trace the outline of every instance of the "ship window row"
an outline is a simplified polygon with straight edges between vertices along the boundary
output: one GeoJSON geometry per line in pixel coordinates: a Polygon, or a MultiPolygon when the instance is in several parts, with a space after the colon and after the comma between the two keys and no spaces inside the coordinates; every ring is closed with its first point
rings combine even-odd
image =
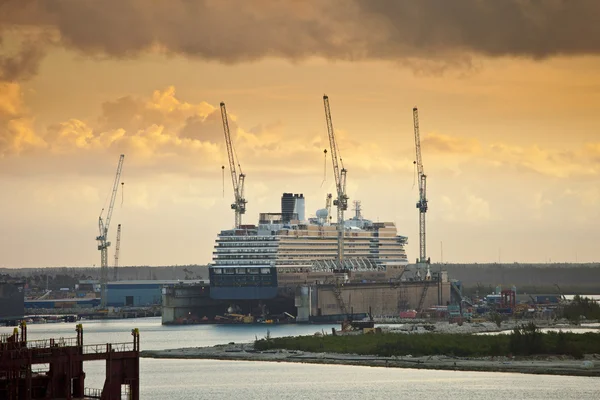
{"type": "Polygon", "coordinates": [[[224,249],[218,248],[213,253],[213,254],[217,254],[238,253],[273,253],[277,252],[277,248],[267,249],[224,249]]]}
{"type": "MultiPolygon", "coordinates": [[[[316,243],[312,244],[304,243],[283,243],[278,247],[298,251],[302,251],[307,249],[324,248],[337,248],[337,243],[316,243]]],[[[345,244],[344,247],[347,248],[364,248],[377,247],[365,242],[364,244],[345,244]]]]}
{"type": "MultiPolygon", "coordinates": [[[[302,241],[282,241],[278,243],[279,247],[302,248],[329,247],[337,247],[338,244],[337,241],[322,241],[318,242],[302,241]]],[[[404,245],[398,242],[393,241],[385,242],[375,241],[365,242],[345,241],[345,247],[387,247],[391,246],[396,247],[404,247],[404,245]]]]}
{"type": "MultiPolygon", "coordinates": [[[[239,259],[230,260],[214,259],[215,264],[218,265],[226,266],[231,265],[237,265],[241,264],[239,259]]],[[[273,261],[265,260],[261,260],[257,261],[251,260],[243,260],[244,265],[245,264],[252,265],[263,265],[268,264],[273,261]]]]}
{"type": "MultiPolygon", "coordinates": [[[[332,251],[330,252],[314,252],[310,254],[290,254],[285,252],[281,252],[277,254],[277,259],[283,258],[298,259],[308,258],[310,259],[331,256],[336,256],[337,252],[332,251]]],[[[380,254],[387,254],[385,253],[378,253],[363,251],[345,251],[344,254],[348,256],[364,256],[380,254]]],[[[393,252],[388,255],[395,255],[393,252]]]]}
{"type": "Polygon", "coordinates": [[[268,266],[263,268],[213,268],[211,269],[214,274],[237,275],[244,275],[248,274],[253,275],[263,274],[264,275],[269,274],[271,269],[268,266]]]}
{"type": "MultiPolygon", "coordinates": [[[[305,239],[310,241],[337,240],[337,232],[331,232],[327,235],[320,235],[316,232],[312,233],[313,234],[307,235],[295,235],[295,234],[275,236],[281,239],[279,240],[286,241],[295,241],[301,239],[305,239]]],[[[350,240],[355,241],[367,241],[390,240],[397,240],[401,238],[393,235],[379,236],[372,236],[368,235],[360,236],[352,236],[347,233],[344,237],[350,240]]]]}
{"type": "MultiPolygon", "coordinates": [[[[312,254],[322,254],[337,253],[337,248],[316,248],[309,251],[300,249],[292,249],[282,248],[276,253],[281,254],[306,254],[308,251],[312,254]]],[[[393,252],[394,253],[402,253],[403,251],[398,249],[382,248],[349,248],[345,247],[343,252],[354,253],[393,252]]]]}
{"type": "Polygon", "coordinates": [[[276,241],[278,238],[275,236],[220,236],[217,238],[217,242],[222,241],[276,241]]]}
{"type": "Polygon", "coordinates": [[[212,286],[232,287],[242,287],[249,286],[253,287],[260,286],[274,286],[275,283],[271,276],[249,276],[221,275],[219,276],[213,276],[211,283],[212,286]]]}
{"type": "Polygon", "coordinates": [[[273,259],[275,258],[275,254],[261,254],[257,255],[249,254],[219,254],[216,258],[220,260],[230,260],[235,259],[239,260],[254,259],[273,259]]]}
{"type": "Polygon", "coordinates": [[[239,241],[237,242],[227,242],[223,243],[219,241],[215,247],[265,247],[276,248],[279,244],[276,242],[267,243],[263,242],[243,242],[239,241]]]}
{"type": "Polygon", "coordinates": [[[277,271],[283,273],[307,273],[311,271],[311,268],[278,268],[277,271]]]}

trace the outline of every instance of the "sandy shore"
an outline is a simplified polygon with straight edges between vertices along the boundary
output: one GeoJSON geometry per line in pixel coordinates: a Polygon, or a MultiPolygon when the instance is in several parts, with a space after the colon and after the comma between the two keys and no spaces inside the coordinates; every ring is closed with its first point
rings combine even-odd
{"type": "Polygon", "coordinates": [[[587,355],[584,360],[576,360],[558,356],[523,359],[510,359],[506,357],[463,358],[443,356],[412,357],[408,356],[398,357],[384,357],[355,355],[351,354],[316,353],[282,350],[256,351],[252,343],[247,344],[237,344],[221,345],[210,347],[188,348],[154,351],[141,351],[141,357],[152,358],[199,359],[282,362],[326,364],[357,365],[379,367],[413,368],[467,371],[510,372],[521,373],[582,376],[600,376],[600,355],[587,355]]]}

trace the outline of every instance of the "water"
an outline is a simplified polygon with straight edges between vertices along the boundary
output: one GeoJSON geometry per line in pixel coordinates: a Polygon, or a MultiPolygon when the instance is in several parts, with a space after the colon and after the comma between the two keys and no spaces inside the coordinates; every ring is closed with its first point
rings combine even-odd
{"type": "MultiPolygon", "coordinates": [[[[399,398],[459,400],[509,398],[514,399],[599,399],[598,379],[594,378],[496,373],[422,370],[349,366],[233,361],[140,359],[141,398],[146,400],[233,399],[317,399],[340,398],[346,399],[399,398]]],[[[272,337],[313,333],[322,330],[330,333],[332,325],[227,326],[222,325],[162,326],[159,318],[83,322],[85,344],[131,341],[131,328],[140,328],[142,350],[205,346],[230,342],[248,342],[265,336],[268,329],[272,337]]],[[[75,336],[75,323],[28,325],[29,340],[75,336]]],[[[86,362],[86,387],[101,388],[104,380],[104,362],[86,362]]],[[[0,333],[9,333],[13,328],[0,328],[0,333]]]]}
{"type": "MultiPolygon", "coordinates": [[[[303,335],[309,335],[322,330],[330,334],[332,327],[340,328],[338,324],[332,325],[297,325],[293,324],[283,325],[196,325],[162,326],[160,317],[116,320],[97,320],[83,321],[84,337],[84,344],[132,342],[131,330],[137,327],[140,331],[141,350],[157,350],[187,347],[200,347],[233,342],[249,342],[263,338],[269,333],[271,337],[303,335]]],[[[28,324],[28,339],[32,340],[49,338],[70,337],[76,337],[75,329],[76,323],[54,323],[50,324],[28,324]]],[[[1,332],[10,332],[13,328],[5,328],[1,332]]]]}

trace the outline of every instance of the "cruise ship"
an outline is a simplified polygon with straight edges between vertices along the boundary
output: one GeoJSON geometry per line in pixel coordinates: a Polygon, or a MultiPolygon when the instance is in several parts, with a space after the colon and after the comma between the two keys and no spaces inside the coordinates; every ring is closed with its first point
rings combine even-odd
{"type": "Polygon", "coordinates": [[[257,308],[275,313],[294,311],[294,289],[301,285],[319,283],[323,284],[332,283],[337,272],[343,271],[347,280],[357,282],[379,282],[389,280],[390,272],[402,272],[408,263],[405,248],[407,238],[398,234],[394,222],[376,222],[363,218],[360,201],[354,201],[354,216],[344,221],[344,263],[343,267],[336,262],[338,251],[338,237],[337,226],[330,218],[330,206],[316,211],[315,217],[305,218],[305,197],[301,194],[284,193],[281,199],[281,210],[277,213],[260,213],[258,225],[242,225],[237,229],[224,230],[219,233],[215,244],[212,263],[209,269],[211,299],[227,301],[236,312],[254,313],[257,308]]]}

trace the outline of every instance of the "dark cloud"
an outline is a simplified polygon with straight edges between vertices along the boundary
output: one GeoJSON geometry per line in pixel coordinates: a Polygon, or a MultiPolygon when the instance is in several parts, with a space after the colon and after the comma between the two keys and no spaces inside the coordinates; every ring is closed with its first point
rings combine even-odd
{"type": "Polygon", "coordinates": [[[600,2],[593,0],[546,0],[542,1],[524,0],[485,1],[479,0],[421,0],[417,1],[399,0],[355,0],[364,13],[377,19],[385,36],[378,45],[371,47],[373,57],[383,57],[387,54],[399,56],[410,52],[418,56],[427,56],[456,51],[472,52],[490,56],[521,56],[535,58],[542,58],[562,54],[600,54],[600,2]]]}
{"type": "Polygon", "coordinates": [[[26,43],[21,46],[20,50],[17,54],[7,55],[2,55],[0,52],[0,81],[16,81],[29,79],[37,74],[40,63],[43,58],[44,54],[42,45],[31,43],[26,43]]]}
{"type": "MultiPolygon", "coordinates": [[[[596,0],[548,0],[544,1],[522,0],[485,1],[481,0],[321,0],[289,1],[255,0],[249,1],[227,0],[56,0],[5,0],[0,6],[0,32],[16,27],[32,30],[52,30],[56,36],[55,43],[87,55],[132,58],[151,49],[225,63],[245,62],[270,57],[299,60],[314,56],[335,60],[359,60],[374,59],[396,61],[417,69],[422,65],[419,61],[443,61],[449,65],[470,65],[469,54],[479,54],[487,56],[516,56],[537,59],[557,55],[600,54],[600,3],[596,0]]],[[[5,77],[15,79],[35,73],[34,61],[39,61],[40,53],[29,49],[16,58],[1,58],[5,77]]]]}

